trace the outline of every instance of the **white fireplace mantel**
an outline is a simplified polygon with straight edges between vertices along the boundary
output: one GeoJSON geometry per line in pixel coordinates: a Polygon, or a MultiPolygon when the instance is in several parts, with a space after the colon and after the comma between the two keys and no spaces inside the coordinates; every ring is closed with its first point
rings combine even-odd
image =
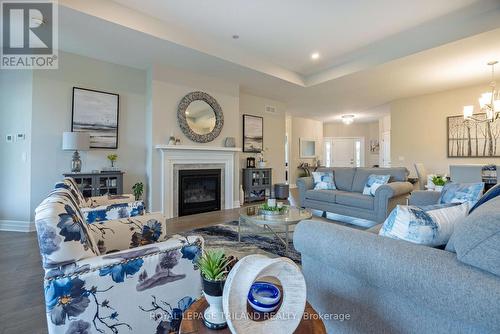
{"type": "Polygon", "coordinates": [[[164,151],[172,150],[179,151],[187,150],[192,151],[216,151],[237,152],[241,152],[242,150],[241,148],[235,147],[225,147],[207,146],[203,146],[181,145],[169,145],[159,144],[154,148],[164,151]]]}
{"type": "Polygon", "coordinates": [[[239,201],[235,199],[234,184],[236,179],[235,168],[235,158],[237,153],[241,151],[241,148],[231,147],[199,146],[177,145],[156,145],[155,148],[161,151],[161,179],[162,213],[168,218],[174,218],[174,186],[174,165],[188,165],[199,166],[204,164],[211,165],[217,164],[224,165],[224,209],[230,209],[239,206],[239,201]]]}

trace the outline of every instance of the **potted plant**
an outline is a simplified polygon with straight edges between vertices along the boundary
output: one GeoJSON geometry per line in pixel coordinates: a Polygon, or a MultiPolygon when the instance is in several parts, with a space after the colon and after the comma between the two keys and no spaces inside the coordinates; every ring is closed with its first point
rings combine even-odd
{"type": "Polygon", "coordinates": [[[446,183],[446,178],[442,176],[434,176],[432,179],[432,181],[435,186],[434,190],[439,192],[442,191],[443,188],[446,183]]]}
{"type": "Polygon", "coordinates": [[[118,156],[117,154],[110,154],[106,156],[108,157],[107,158],[111,163],[111,168],[114,168],[114,162],[117,160],[118,156]]]}
{"type": "Polygon", "coordinates": [[[138,182],[134,184],[132,188],[134,196],[136,201],[138,201],[141,199],[143,192],[143,184],[142,182],[138,182]]]}
{"type": "Polygon", "coordinates": [[[206,250],[198,261],[198,266],[200,269],[202,280],[203,292],[209,306],[205,311],[203,315],[203,321],[206,326],[211,329],[221,329],[226,327],[227,323],[224,314],[222,304],[222,296],[225,282],[228,274],[235,261],[234,257],[227,257],[222,250],[212,249],[214,250],[206,250]]]}

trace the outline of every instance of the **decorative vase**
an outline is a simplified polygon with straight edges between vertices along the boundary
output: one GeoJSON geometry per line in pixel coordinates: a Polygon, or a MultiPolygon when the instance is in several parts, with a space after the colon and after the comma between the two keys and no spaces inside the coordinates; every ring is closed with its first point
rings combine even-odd
{"type": "Polygon", "coordinates": [[[222,298],[224,287],[225,281],[215,281],[207,280],[202,276],[203,284],[203,293],[209,305],[207,309],[203,312],[203,321],[206,327],[210,329],[222,329],[227,327],[227,324],[223,309],[222,302],[222,298]]]}
{"type": "Polygon", "coordinates": [[[434,190],[434,191],[441,192],[443,190],[443,186],[439,186],[435,185],[434,190]]]}
{"type": "Polygon", "coordinates": [[[266,162],[264,161],[259,161],[258,164],[259,168],[265,168],[266,166],[266,162]]]}
{"type": "Polygon", "coordinates": [[[244,203],[245,194],[243,189],[242,185],[240,185],[239,198],[240,205],[241,207],[244,203]]]}
{"type": "Polygon", "coordinates": [[[235,139],[234,137],[226,137],[224,143],[225,147],[234,147],[236,146],[235,139]]]}
{"type": "Polygon", "coordinates": [[[81,172],[81,168],[82,164],[78,151],[75,151],[73,155],[73,158],[71,164],[71,170],[73,173],[77,173],[81,172]]]}

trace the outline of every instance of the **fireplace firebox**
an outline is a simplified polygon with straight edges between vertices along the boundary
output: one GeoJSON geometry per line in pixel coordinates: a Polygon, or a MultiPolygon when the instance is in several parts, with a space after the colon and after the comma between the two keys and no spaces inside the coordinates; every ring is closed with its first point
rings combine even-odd
{"type": "Polygon", "coordinates": [[[217,211],[221,209],[221,169],[203,169],[189,170],[185,170],[179,170],[179,175],[178,192],[179,196],[178,203],[178,215],[183,216],[212,211],[217,211]]]}

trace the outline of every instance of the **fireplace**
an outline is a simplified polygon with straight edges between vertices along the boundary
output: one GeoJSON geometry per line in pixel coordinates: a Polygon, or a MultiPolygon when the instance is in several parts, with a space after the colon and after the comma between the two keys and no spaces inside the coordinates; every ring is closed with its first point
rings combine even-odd
{"type": "Polygon", "coordinates": [[[221,169],[184,169],[179,171],[178,182],[178,216],[184,216],[199,213],[221,210],[221,169]]]}

